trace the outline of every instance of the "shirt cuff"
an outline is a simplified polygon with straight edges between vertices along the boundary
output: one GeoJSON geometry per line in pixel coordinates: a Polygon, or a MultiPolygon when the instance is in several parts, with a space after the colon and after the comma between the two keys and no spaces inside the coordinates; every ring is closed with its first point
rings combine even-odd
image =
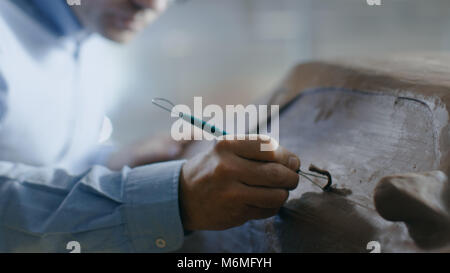
{"type": "Polygon", "coordinates": [[[184,233],[180,215],[178,194],[179,190],[179,177],[181,168],[185,161],[169,161],[171,162],[158,163],[136,168],[132,170],[128,173],[126,182],[124,188],[124,214],[126,221],[127,231],[136,252],[165,252],[177,250],[182,245],[184,238],[184,233]]]}

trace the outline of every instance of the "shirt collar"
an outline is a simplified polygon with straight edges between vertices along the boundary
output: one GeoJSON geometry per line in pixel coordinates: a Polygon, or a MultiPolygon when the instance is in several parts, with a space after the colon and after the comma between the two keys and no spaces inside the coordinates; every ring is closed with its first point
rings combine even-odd
{"type": "Polygon", "coordinates": [[[73,12],[65,0],[28,0],[29,2],[42,16],[47,22],[46,23],[57,35],[62,36],[68,36],[80,32],[83,28],[73,12]]]}

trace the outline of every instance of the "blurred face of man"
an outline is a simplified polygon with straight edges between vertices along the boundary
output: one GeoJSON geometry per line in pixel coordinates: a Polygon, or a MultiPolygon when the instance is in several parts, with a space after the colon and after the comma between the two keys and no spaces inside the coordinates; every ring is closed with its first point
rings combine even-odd
{"type": "Polygon", "coordinates": [[[90,31],[98,33],[111,40],[118,42],[126,42],[135,36],[135,34],[141,30],[147,25],[153,22],[160,14],[166,10],[169,0],[82,0],[81,5],[72,7],[76,15],[85,28],[90,31]]]}

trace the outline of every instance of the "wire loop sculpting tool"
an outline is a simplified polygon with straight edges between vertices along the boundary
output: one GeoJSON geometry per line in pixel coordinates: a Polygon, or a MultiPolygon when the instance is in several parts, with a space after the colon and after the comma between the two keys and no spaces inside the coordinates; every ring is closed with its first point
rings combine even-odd
{"type": "Polygon", "coordinates": [[[297,173],[308,180],[315,185],[321,188],[324,192],[330,191],[332,183],[332,179],[331,174],[327,171],[319,168],[312,164],[311,164],[309,168],[309,171],[314,172],[319,174],[321,175],[319,175],[298,170],[297,173]],[[307,176],[315,177],[321,179],[327,180],[327,184],[323,187],[314,181],[310,178],[307,176]]]}
{"type": "Polygon", "coordinates": [[[166,99],[162,98],[152,98],[152,103],[158,107],[171,113],[172,115],[177,116],[195,126],[217,137],[219,137],[227,134],[226,132],[200,119],[188,114],[182,112],[176,111],[175,106],[172,102],[166,99]]]}

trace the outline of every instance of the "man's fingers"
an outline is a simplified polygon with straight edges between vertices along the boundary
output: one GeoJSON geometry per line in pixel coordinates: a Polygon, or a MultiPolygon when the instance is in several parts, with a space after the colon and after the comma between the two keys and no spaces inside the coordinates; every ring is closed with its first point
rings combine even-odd
{"type": "Polygon", "coordinates": [[[282,164],[288,168],[294,171],[296,171],[300,169],[301,162],[297,155],[294,154],[287,150],[283,147],[279,146],[277,150],[274,151],[274,155],[275,161],[282,164]]]}
{"type": "Polygon", "coordinates": [[[252,219],[263,219],[271,217],[277,214],[279,210],[279,208],[272,208],[266,209],[250,206],[248,206],[247,209],[249,218],[252,219]]]}
{"type": "Polygon", "coordinates": [[[153,9],[157,11],[161,11],[166,9],[168,4],[168,1],[166,0],[132,0],[131,3],[137,7],[140,8],[149,9],[153,9]]]}
{"type": "Polygon", "coordinates": [[[234,163],[241,167],[236,169],[239,173],[236,174],[240,181],[250,186],[257,186],[275,188],[280,188],[290,190],[292,190],[296,188],[298,184],[299,178],[298,174],[285,166],[278,163],[268,162],[261,162],[253,161],[237,157],[234,163]]]}
{"type": "Polygon", "coordinates": [[[289,191],[282,189],[269,188],[259,187],[254,187],[248,186],[237,182],[237,190],[239,191],[239,195],[242,199],[245,204],[253,207],[269,209],[275,209],[279,208],[284,204],[287,199],[289,195],[289,191]]]}
{"type": "Polygon", "coordinates": [[[245,135],[243,140],[239,140],[239,136],[225,136],[221,138],[216,145],[216,149],[220,151],[230,151],[239,156],[251,160],[273,162],[279,163],[289,168],[294,171],[297,171],[300,167],[300,159],[294,154],[290,152],[278,144],[276,140],[267,136],[261,135],[245,135]]]}

